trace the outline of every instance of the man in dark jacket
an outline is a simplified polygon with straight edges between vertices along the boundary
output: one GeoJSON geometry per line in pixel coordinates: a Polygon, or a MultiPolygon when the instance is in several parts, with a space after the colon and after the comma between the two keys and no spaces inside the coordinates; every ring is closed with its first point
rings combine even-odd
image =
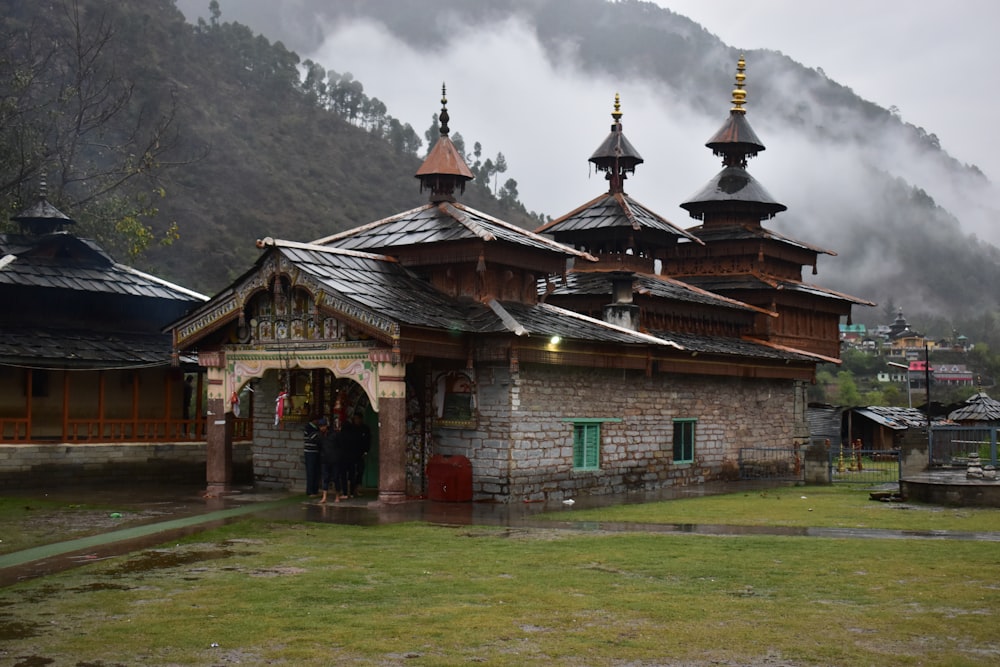
{"type": "Polygon", "coordinates": [[[344,440],[344,448],[347,459],[347,472],[350,489],[349,494],[358,495],[365,469],[366,458],[370,449],[371,434],[369,427],[364,423],[362,411],[358,411],[352,417],[352,421],[341,431],[341,436],[344,440]]]}
{"type": "Polygon", "coordinates": [[[329,427],[328,421],[323,416],[308,423],[304,429],[304,458],[306,473],[306,494],[312,498],[319,494],[321,455],[321,441],[329,427]]]}
{"type": "Polygon", "coordinates": [[[339,431],[326,431],[319,437],[321,456],[322,484],[321,482],[322,496],[319,503],[324,505],[327,501],[328,491],[332,491],[335,497],[334,501],[338,502],[348,497],[348,474],[346,453],[344,449],[343,430],[339,431]]]}

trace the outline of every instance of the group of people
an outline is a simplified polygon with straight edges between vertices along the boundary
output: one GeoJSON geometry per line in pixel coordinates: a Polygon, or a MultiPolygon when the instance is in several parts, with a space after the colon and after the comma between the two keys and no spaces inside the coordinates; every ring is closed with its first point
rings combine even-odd
{"type": "Polygon", "coordinates": [[[370,430],[364,422],[362,412],[357,412],[339,430],[330,428],[330,422],[323,416],[307,423],[304,432],[304,447],[307,493],[311,498],[321,494],[320,504],[327,503],[328,493],[333,493],[335,503],[358,495],[362,483],[366,458],[370,448],[370,430]]]}

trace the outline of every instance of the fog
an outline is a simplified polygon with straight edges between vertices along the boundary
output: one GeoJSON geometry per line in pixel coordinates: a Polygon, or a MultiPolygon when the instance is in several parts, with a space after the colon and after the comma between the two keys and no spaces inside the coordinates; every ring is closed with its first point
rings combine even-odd
{"type": "MultiPolygon", "coordinates": [[[[621,94],[624,132],[646,161],[626,183],[628,193],[682,227],[695,223],[680,206],[722,167],[704,144],[727,118],[732,80],[705,83],[719,90],[718,113],[711,117],[691,111],[684,98],[660,82],[584,75],[572,67],[552,65],[529,29],[513,20],[484,29],[458,28],[452,33],[465,37],[432,52],[416,52],[372,23],[364,22],[330,29],[320,50],[303,56],[350,73],[364,83],[367,96],[380,98],[394,116],[411,124],[421,137],[439,108],[440,82],[447,83],[451,130],[462,134],[468,151],[479,140],[487,157],[503,151],[510,170],[500,178],[516,178],[522,202],[531,210],[558,216],[605,190],[605,182],[590,171],[587,160],[609,130],[614,93],[621,94]]],[[[1000,237],[993,224],[995,189],[953,185],[949,168],[890,138],[877,136],[860,146],[811,143],[801,131],[791,131],[754,112],[754,62],[747,63],[748,118],[767,148],[748,167],[776,199],[790,206],[774,223],[812,234],[802,240],[820,243],[837,239],[828,215],[858,204],[844,193],[862,192],[858,164],[871,164],[926,190],[941,205],[961,217],[965,231],[996,243],[1000,237]]],[[[817,124],[842,123],[819,108],[812,110],[817,124]]],[[[790,82],[785,96],[802,101],[804,93],[790,82]]]]}
{"type": "MultiPolygon", "coordinates": [[[[716,70],[731,73],[724,80],[693,82],[717,98],[716,112],[694,111],[685,95],[658,80],[582,73],[571,64],[580,60],[568,48],[556,58],[545,52],[530,28],[513,19],[500,24],[448,26],[452,41],[418,52],[372,21],[326,26],[318,19],[307,28],[317,49],[299,55],[363,82],[365,95],[381,99],[391,115],[411,125],[422,139],[440,105],[441,83],[446,83],[451,131],[463,135],[468,153],[480,142],[484,159],[503,151],[509,170],[498,179],[516,179],[520,198],[527,208],[556,218],[606,190],[605,180],[591,169],[587,160],[609,131],[614,95],[620,93],[625,134],[645,159],[625,185],[628,194],[683,228],[698,224],[679,206],[715,175],[722,165],[704,144],[727,119],[736,62],[718,62],[716,70]]],[[[806,279],[877,301],[886,297],[882,280],[906,285],[905,271],[892,253],[894,235],[907,230],[881,228],[872,211],[886,205],[868,170],[884,171],[923,191],[960,220],[962,232],[1000,246],[997,187],[956,168],[949,155],[925,150],[898,132],[851,127],[857,120],[841,110],[823,107],[794,74],[766,70],[750,53],[746,81],[748,118],[767,149],[749,163],[749,170],[774,197],[789,208],[766,225],[793,238],[837,252],[839,257],[820,256],[819,277],[806,279]],[[802,127],[791,128],[761,107],[795,105],[808,117],[802,127]],[[857,129],[865,138],[857,143],[822,139],[814,128],[857,129]],[[759,99],[754,78],[766,75],[771,84],[770,100],[759,99]]],[[[939,82],[943,92],[970,85],[963,70],[949,71],[943,57],[950,53],[965,63],[982,49],[980,26],[952,45],[907,43],[908,33],[926,39],[928,29],[939,27],[925,8],[899,8],[900,0],[872,9],[857,0],[846,0],[840,20],[831,22],[827,7],[767,0],[763,8],[731,14],[702,4],[662,0],[658,3],[706,22],[705,29],[742,48],[783,50],[793,60],[824,71],[841,84],[882,105],[901,104],[900,118],[933,134],[939,130],[922,119],[948,119],[948,129],[941,132],[943,150],[952,151],[946,137],[961,138],[958,163],[978,164],[988,175],[996,155],[988,143],[977,144],[981,109],[958,108],[947,95],[932,92],[939,82]],[[912,96],[890,76],[901,77],[901,67],[918,92],[912,96]],[[934,58],[934,82],[920,74],[929,55],[934,58]],[[893,7],[906,15],[897,21],[893,7]]],[[[905,307],[932,305],[913,287],[894,297],[905,307]]],[[[279,14],[298,25],[276,27],[275,34],[301,34],[303,18],[292,9],[279,14]]],[[[245,21],[256,5],[244,2],[232,17],[223,6],[223,19],[245,21]]],[[[984,94],[996,96],[986,80],[979,82],[984,94]]],[[[724,49],[704,53],[704,58],[720,58],[724,49]]]]}

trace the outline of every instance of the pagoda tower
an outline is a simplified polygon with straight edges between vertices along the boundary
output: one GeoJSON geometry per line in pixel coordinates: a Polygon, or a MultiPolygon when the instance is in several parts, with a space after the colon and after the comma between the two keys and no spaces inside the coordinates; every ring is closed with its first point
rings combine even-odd
{"type": "Polygon", "coordinates": [[[836,253],[785,237],[764,227],[763,222],[786,210],[747,170],[747,162],[765,149],[746,118],[745,61],[742,55],[738,61],[730,113],[725,122],[706,144],[722,161],[723,169],[681,206],[703,224],[687,229],[703,243],[678,243],[673,256],[664,262],[664,273],[696,286],[777,313],[778,318],[758,316],[753,336],[771,343],[807,351],[839,360],[839,325],[842,317],[850,318],[852,304],[875,305],[870,302],[803,282],[802,267],[811,266],[815,275],[818,255],[836,253]]]}

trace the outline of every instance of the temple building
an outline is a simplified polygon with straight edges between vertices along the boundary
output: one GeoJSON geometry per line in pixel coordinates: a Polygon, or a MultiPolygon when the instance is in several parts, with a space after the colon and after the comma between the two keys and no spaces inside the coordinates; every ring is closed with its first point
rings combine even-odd
{"type": "MultiPolygon", "coordinates": [[[[384,504],[432,494],[439,481],[430,473],[442,459],[467,462],[468,492],[452,500],[530,501],[698,483],[735,474],[740,447],[793,447],[808,438],[804,394],[819,362],[836,358],[838,326],[797,337],[778,320],[817,305],[822,323],[834,312],[847,314],[855,301],[820,291],[816,302],[789,300],[778,294],[757,298],[763,289],[716,292],[663,271],[711,242],[679,228],[625,194],[623,181],[643,160],[623,135],[617,100],[610,134],[590,160],[608,176],[609,191],[533,233],[462,204],[459,198],[472,175],[450,138],[448,102],[442,93],[439,138],[415,175],[429,200],[419,207],[308,243],[268,238],[259,240],[260,259],[228,287],[171,326],[178,354],[196,354],[208,377],[208,488],[223,492],[231,483],[233,408],[251,388],[254,402],[253,473],[258,484],[303,488],[302,426],[321,414],[339,423],[360,413],[375,436],[365,482],[384,504]]],[[[796,245],[762,232],[754,243],[777,265],[810,257],[796,245]]],[[[746,253],[739,241],[729,251],[746,253]]]]}
{"type": "Polygon", "coordinates": [[[665,261],[664,272],[697,287],[753,305],[777,315],[770,317],[762,314],[756,318],[754,336],[774,345],[809,351],[832,358],[839,358],[839,326],[842,318],[850,319],[852,305],[873,306],[872,302],[807,283],[802,280],[802,268],[809,265],[816,274],[818,255],[836,253],[779,235],[761,224],[788,208],[775,200],[747,170],[748,160],[766,150],[746,118],[745,61],[741,56],[738,63],[730,113],[724,124],[706,144],[722,161],[723,169],[681,206],[703,224],[686,230],[702,242],[678,242],[674,254],[665,261]]]}
{"type": "Polygon", "coordinates": [[[185,369],[173,362],[171,338],[162,328],[208,297],[117,262],[94,241],[79,237],[68,230],[76,223],[48,201],[43,183],[38,200],[12,219],[19,226],[17,232],[0,234],[0,397],[0,447],[8,448],[0,466],[0,480],[9,487],[38,481],[33,472],[42,470],[47,483],[105,479],[104,461],[115,460],[123,464],[118,471],[125,479],[176,479],[181,475],[196,479],[204,474],[203,416],[199,408],[197,367],[185,369]],[[185,381],[184,370],[193,370],[190,386],[185,381]],[[51,447],[54,443],[86,447],[51,447]]]}

